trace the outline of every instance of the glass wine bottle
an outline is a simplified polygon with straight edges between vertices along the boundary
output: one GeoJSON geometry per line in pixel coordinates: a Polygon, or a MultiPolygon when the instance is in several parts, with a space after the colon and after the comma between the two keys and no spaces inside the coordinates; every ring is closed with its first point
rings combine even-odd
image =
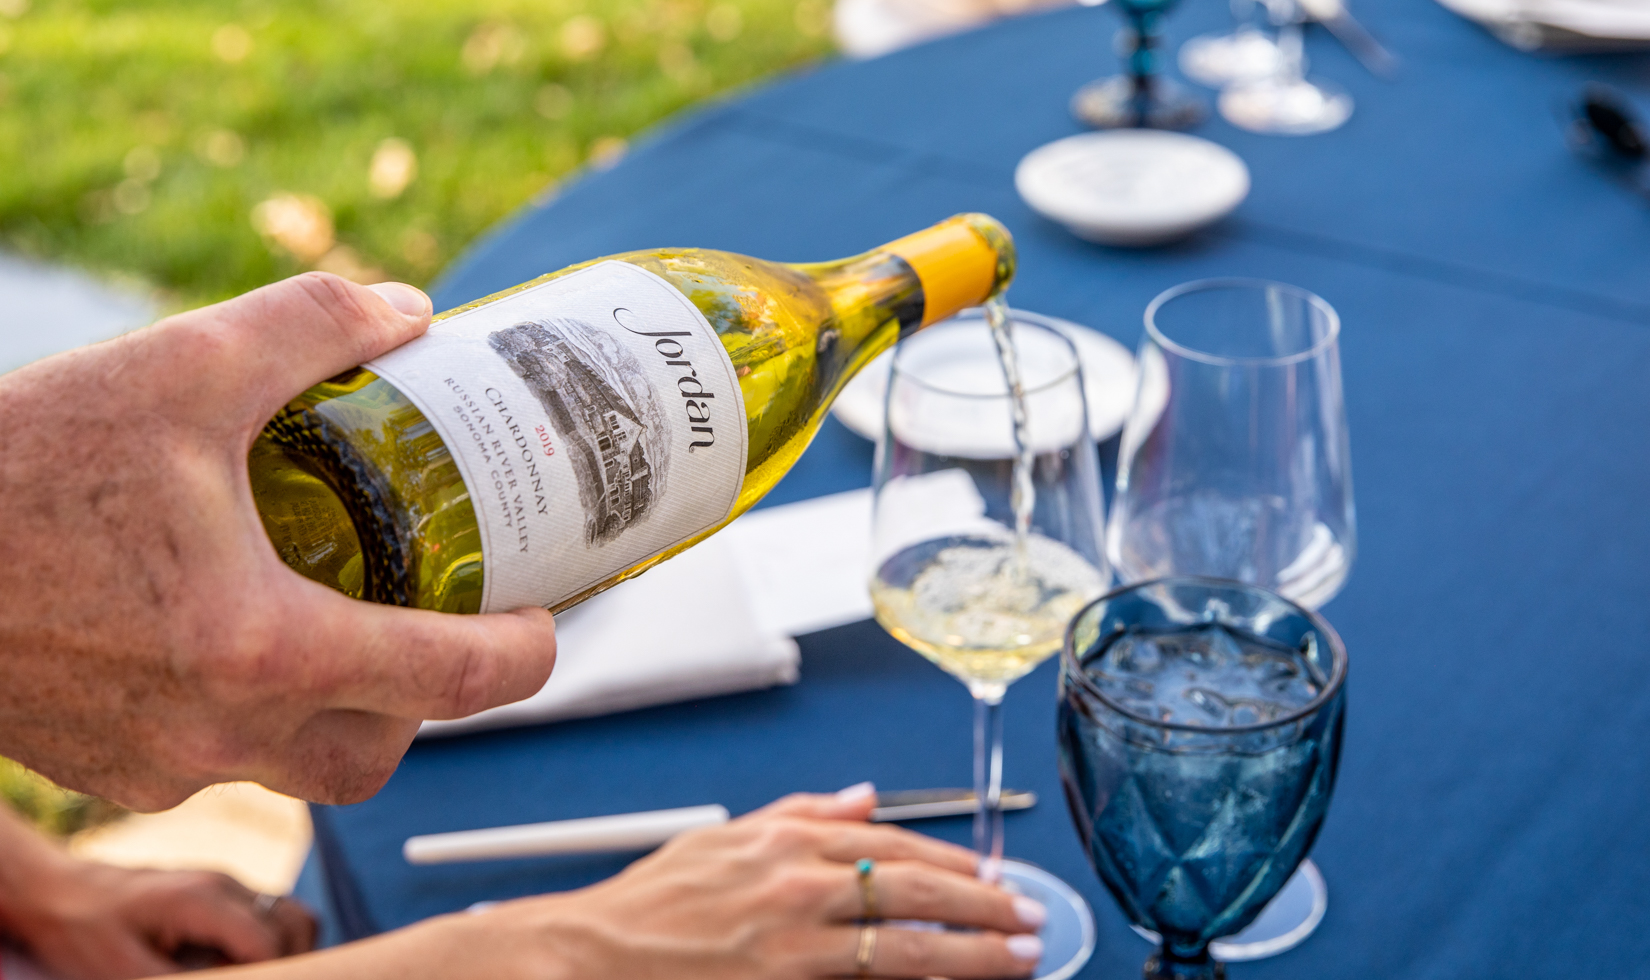
{"type": "Polygon", "coordinates": [[[249,458],[252,492],[269,537],[286,564],[313,580],[370,601],[454,612],[498,611],[537,603],[558,612],[693,545],[754,505],[796,463],[846,380],[901,337],[1000,293],[1015,273],[1014,248],[1007,230],[989,216],[967,213],[850,259],[789,265],[713,250],[682,248],[630,252],[569,267],[440,314],[426,336],[316,386],[286,405],[258,436],[249,458]]]}

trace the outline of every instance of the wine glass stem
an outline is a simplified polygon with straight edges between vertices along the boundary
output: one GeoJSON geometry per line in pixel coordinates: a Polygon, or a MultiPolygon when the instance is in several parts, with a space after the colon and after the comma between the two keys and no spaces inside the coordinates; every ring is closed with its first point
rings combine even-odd
{"type": "Polygon", "coordinates": [[[1281,57],[1281,73],[1284,80],[1297,81],[1304,77],[1306,67],[1302,25],[1297,21],[1292,21],[1279,28],[1277,43],[1281,57]]]}
{"type": "Polygon", "coordinates": [[[1225,980],[1225,966],[1211,956],[1205,944],[1190,950],[1176,950],[1175,944],[1166,941],[1157,954],[1148,960],[1144,972],[1144,980],[1225,980]]]}
{"type": "Polygon", "coordinates": [[[978,804],[975,817],[974,832],[975,847],[980,859],[978,874],[982,880],[994,883],[999,879],[1003,852],[1003,819],[1001,803],[1002,751],[1002,692],[997,692],[975,693],[975,793],[978,804]]]}
{"type": "Polygon", "coordinates": [[[1147,125],[1152,100],[1155,68],[1156,16],[1151,12],[1130,8],[1125,8],[1131,23],[1133,42],[1129,63],[1129,74],[1132,81],[1132,96],[1136,118],[1135,124],[1141,126],[1147,125]]]}

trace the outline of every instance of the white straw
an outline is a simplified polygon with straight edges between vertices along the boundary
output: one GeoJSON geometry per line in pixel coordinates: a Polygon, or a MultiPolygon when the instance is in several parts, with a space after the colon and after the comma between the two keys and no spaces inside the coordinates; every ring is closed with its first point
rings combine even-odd
{"type": "Polygon", "coordinates": [[[410,864],[430,864],[564,854],[634,851],[657,847],[683,831],[727,822],[731,816],[726,806],[709,805],[411,837],[404,844],[403,855],[410,864]]]}

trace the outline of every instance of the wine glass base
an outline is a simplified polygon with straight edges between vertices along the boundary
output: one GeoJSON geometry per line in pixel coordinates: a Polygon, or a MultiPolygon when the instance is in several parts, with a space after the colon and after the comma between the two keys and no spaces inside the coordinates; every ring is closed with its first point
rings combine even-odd
{"type": "Polygon", "coordinates": [[[1206,106],[1183,86],[1169,78],[1153,77],[1151,96],[1143,101],[1135,97],[1134,80],[1127,75],[1090,82],[1075,93],[1071,102],[1071,110],[1075,118],[1084,125],[1098,129],[1123,128],[1187,129],[1200,123],[1207,115],[1206,106]]]}
{"type": "Polygon", "coordinates": [[[1185,42],[1179,50],[1178,61],[1182,73],[1195,82],[1218,89],[1237,82],[1269,77],[1279,72],[1283,66],[1282,54],[1277,44],[1268,36],[1260,31],[1250,28],[1223,35],[1200,35],[1185,42]]]}
{"type": "Polygon", "coordinates": [[[1353,112],[1353,97],[1340,87],[1321,79],[1264,79],[1234,84],[1220,94],[1218,104],[1220,114],[1233,125],[1253,132],[1283,135],[1309,135],[1331,131],[1344,124],[1353,112]]]}
{"type": "MultiPolygon", "coordinates": [[[[1322,875],[1311,859],[1303,861],[1285,885],[1249,927],[1236,934],[1210,943],[1210,953],[1217,961],[1238,962],[1266,958],[1294,948],[1312,934],[1321,922],[1327,909],[1327,885],[1322,875]]],[[[1140,936],[1156,946],[1162,941],[1157,933],[1136,925],[1130,927],[1140,936]]]]}
{"type": "Polygon", "coordinates": [[[1074,976],[1087,962],[1095,949],[1096,929],[1092,912],[1087,902],[1069,884],[1033,864],[1011,859],[1002,861],[1000,882],[1006,890],[1032,898],[1042,904],[1049,915],[1039,934],[1044,944],[1044,953],[1034,976],[1035,980],[1064,980],[1074,976]]]}

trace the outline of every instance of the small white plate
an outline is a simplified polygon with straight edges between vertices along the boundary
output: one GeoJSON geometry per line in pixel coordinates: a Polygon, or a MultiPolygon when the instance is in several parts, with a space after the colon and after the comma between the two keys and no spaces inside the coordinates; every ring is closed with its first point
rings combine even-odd
{"type": "MultiPolygon", "coordinates": [[[[1104,334],[1068,321],[1013,309],[1011,316],[1017,322],[1036,323],[1059,331],[1071,339],[1076,347],[1082,367],[1091,434],[1096,441],[1104,441],[1119,431],[1132,407],[1137,381],[1134,357],[1124,346],[1104,334]]],[[[832,413],[848,428],[868,440],[876,441],[883,427],[887,387],[893,353],[891,349],[871,362],[843,390],[833,405],[832,413]]],[[[962,311],[956,319],[980,319],[983,315],[978,309],[962,311]]]]}
{"type": "Polygon", "coordinates": [[[1130,129],[1077,135],[1042,146],[1021,159],[1015,174],[1015,187],[1031,209],[1067,227],[1079,237],[1108,245],[1151,246],[1181,238],[1230,214],[1246,197],[1251,186],[1248,168],[1235,153],[1215,143],[1187,134],[1145,129],[1130,129]]]}
{"type": "Polygon", "coordinates": [[[1634,0],[1439,0],[1440,4],[1456,13],[1484,24],[1508,41],[1520,47],[1541,47],[1546,39],[1540,28],[1555,28],[1576,37],[1555,39],[1570,44],[1585,38],[1643,44],[1650,43],[1650,5],[1634,0]]]}

